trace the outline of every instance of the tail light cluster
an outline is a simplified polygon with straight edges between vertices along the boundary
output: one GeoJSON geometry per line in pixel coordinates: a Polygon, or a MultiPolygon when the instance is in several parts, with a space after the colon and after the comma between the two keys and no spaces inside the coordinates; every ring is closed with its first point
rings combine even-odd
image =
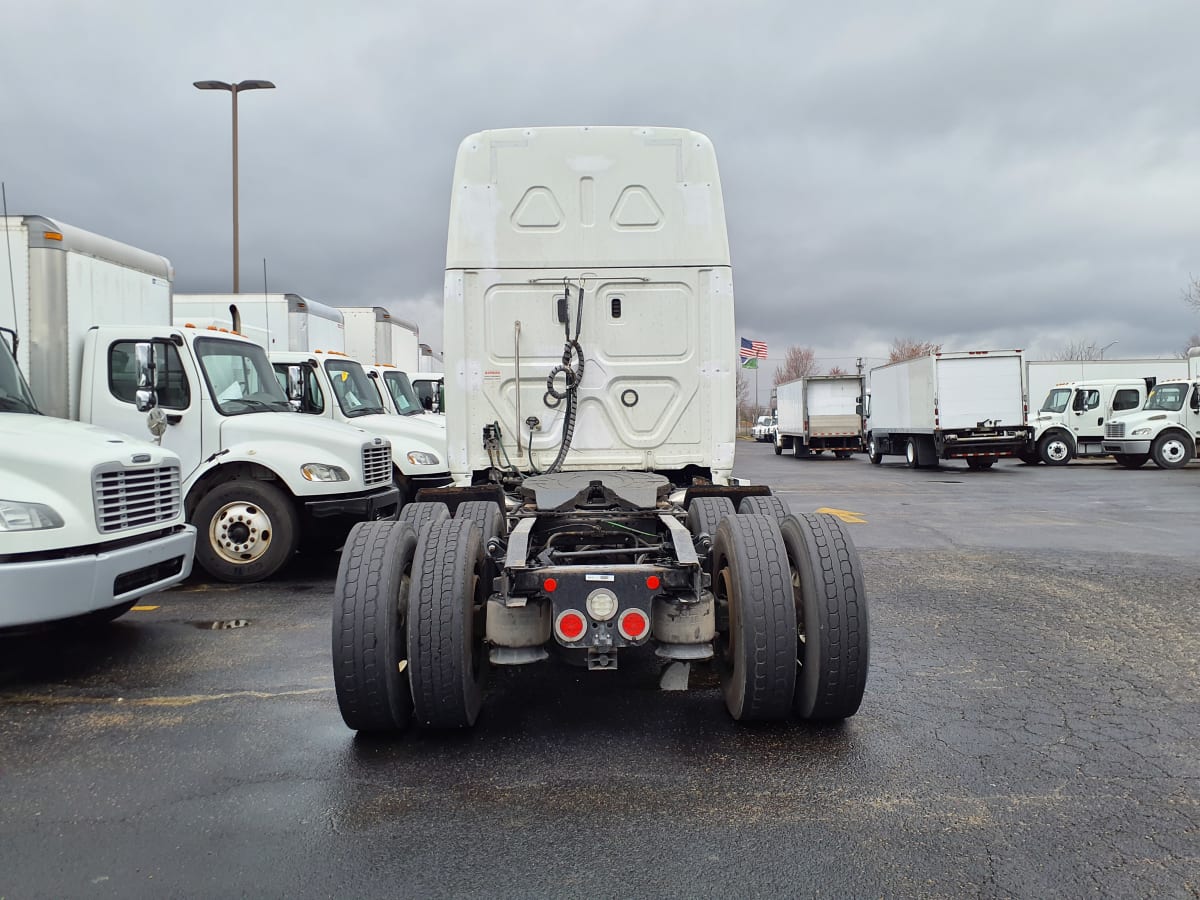
{"type": "MultiPolygon", "coordinates": [[[[650,634],[652,623],[648,612],[641,608],[633,607],[620,611],[620,601],[614,591],[606,587],[593,589],[587,596],[584,610],[569,608],[561,611],[554,620],[554,631],[557,638],[565,644],[577,644],[586,638],[592,623],[609,623],[615,618],[618,632],[624,640],[635,643],[643,640],[650,634]]],[[[645,587],[650,591],[657,591],[663,586],[659,575],[650,575],[645,578],[645,587]]],[[[542,583],[543,591],[548,594],[554,594],[561,586],[555,578],[546,578],[542,583]]]]}

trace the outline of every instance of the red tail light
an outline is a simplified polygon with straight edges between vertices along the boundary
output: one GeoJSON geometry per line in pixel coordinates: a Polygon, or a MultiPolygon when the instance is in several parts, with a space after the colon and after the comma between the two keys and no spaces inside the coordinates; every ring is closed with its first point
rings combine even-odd
{"type": "Polygon", "coordinates": [[[570,643],[578,641],[587,633],[587,623],[583,616],[575,610],[566,610],[559,615],[555,623],[555,629],[559,638],[565,642],[570,643]]]}
{"type": "Polygon", "coordinates": [[[650,629],[650,622],[648,616],[640,610],[630,609],[622,613],[618,621],[618,631],[626,640],[639,641],[647,635],[650,629]]]}
{"type": "Polygon", "coordinates": [[[553,578],[546,578],[543,583],[543,590],[548,593],[553,593],[557,588],[557,581],[553,578]]]}
{"type": "Polygon", "coordinates": [[[658,590],[661,586],[661,582],[658,576],[654,575],[646,577],[646,585],[649,590],[654,591],[658,590]]]}

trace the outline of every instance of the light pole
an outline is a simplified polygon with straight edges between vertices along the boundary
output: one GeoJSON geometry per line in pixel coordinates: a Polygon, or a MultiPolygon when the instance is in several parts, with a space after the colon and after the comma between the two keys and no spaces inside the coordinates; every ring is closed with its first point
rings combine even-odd
{"type": "Polygon", "coordinates": [[[1099,357],[1102,361],[1104,357],[1104,352],[1109,348],[1119,342],[1119,340],[1114,340],[1114,341],[1106,345],[1100,349],[1099,353],[1099,357]]]}
{"type": "Polygon", "coordinates": [[[232,173],[233,249],[233,293],[239,293],[239,235],[238,212],[238,111],[237,100],[239,92],[257,89],[272,89],[276,87],[272,82],[263,80],[245,80],[235,83],[213,80],[193,82],[195,87],[202,90],[223,90],[231,93],[232,101],[232,173]]]}

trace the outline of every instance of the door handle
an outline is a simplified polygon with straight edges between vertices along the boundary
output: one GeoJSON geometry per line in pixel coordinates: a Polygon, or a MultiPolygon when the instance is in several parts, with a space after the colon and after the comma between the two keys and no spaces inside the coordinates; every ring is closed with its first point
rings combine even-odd
{"type": "Polygon", "coordinates": [[[182,420],[182,415],[178,414],[167,414],[166,419],[168,425],[175,425],[179,424],[182,420]]]}

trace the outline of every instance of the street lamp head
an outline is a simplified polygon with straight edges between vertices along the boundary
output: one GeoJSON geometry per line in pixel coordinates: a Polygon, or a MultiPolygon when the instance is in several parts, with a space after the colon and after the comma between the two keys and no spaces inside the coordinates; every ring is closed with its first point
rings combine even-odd
{"type": "Polygon", "coordinates": [[[202,90],[223,90],[230,91],[234,90],[234,85],[229,83],[217,80],[206,80],[194,82],[195,87],[202,90]]]}
{"type": "Polygon", "coordinates": [[[244,80],[237,83],[236,88],[239,91],[258,89],[272,89],[276,87],[274,83],[264,80],[244,80]]]}

